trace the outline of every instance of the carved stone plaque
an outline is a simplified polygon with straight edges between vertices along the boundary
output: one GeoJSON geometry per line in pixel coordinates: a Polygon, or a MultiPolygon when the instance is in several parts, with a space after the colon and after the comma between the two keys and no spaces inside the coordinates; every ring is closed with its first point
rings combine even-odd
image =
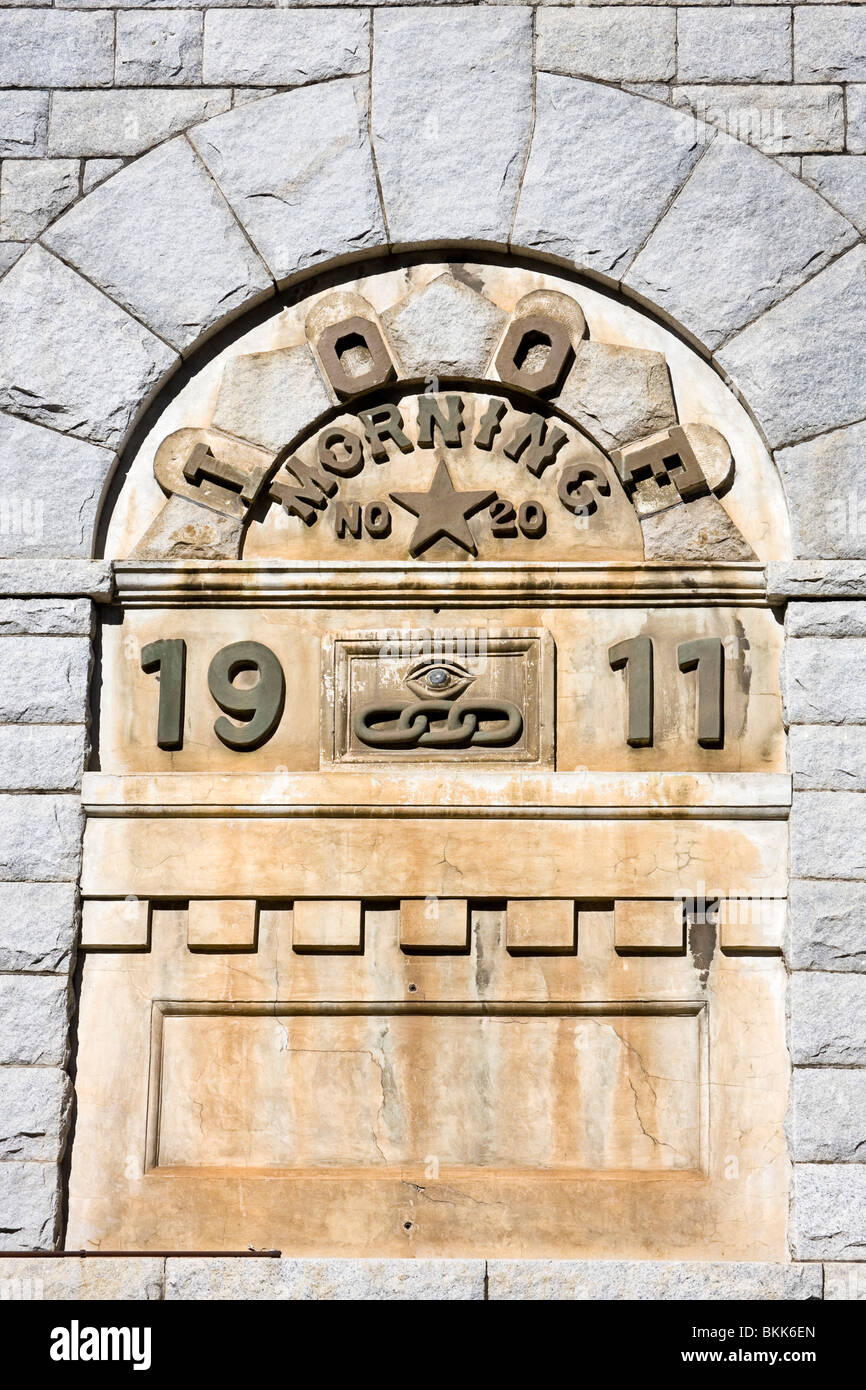
{"type": "Polygon", "coordinates": [[[541,629],[518,629],[491,634],[484,628],[348,633],[326,639],[323,661],[325,676],[322,713],[322,763],[362,763],[385,760],[406,763],[446,762],[521,763],[538,767],[554,766],[554,644],[551,634],[541,629]]]}

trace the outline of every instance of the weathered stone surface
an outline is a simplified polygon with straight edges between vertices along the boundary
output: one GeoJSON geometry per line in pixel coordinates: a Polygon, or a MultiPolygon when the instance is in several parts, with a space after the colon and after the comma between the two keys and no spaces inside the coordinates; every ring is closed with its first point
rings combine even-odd
{"type": "Polygon", "coordinates": [[[38,635],[51,636],[89,636],[91,632],[92,614],[90,601],[83,599],[62,600],[42,599],[2,599],[0,603],[0,636],[38,635]]]}
{"type": "Polygon", "coordinates": [[[305,345],[268,352],[242,355],[232,360],[225,369],[214,413],[214,426],[276,452],[289,443],[298,432],[331,406],[331,401],[310,349],[305,345]]]}
{"type": "Polygon", "coordinates": [[[488,1296],[490,1300],[611,1300],[615,1301],[706,1300],[795,1300],[821,1297],[821,1265],[794,1265],[777,1263],[622,1261],[492,1260],[488,1262],[488,1296]]]}
{"type": "Polygon", "coordinates": [[[791,867],[793,875],[807,878],[866,879],[866,797],[856,792],[801,792],[795,797],[791,820],[791,867]]]}
{"type": "Polygon", "coordinates": [[[16,241],[31,241],[78,196],[79,168],[77,161],[65,159],[13,159],[4,161],[0,175],[0,238],[16,241]]]}
{"type": "Polygon", "coordinates": [[[68,1075],[57,1067],[3,1066],[0,1070],[0,1160],[34,1160],[46,1162],[56,1161],[62,1151],[68,1126],[72,1096],[72,1086],[68,1075]]]}
{"type": "Polygon", "coordinates": [[[165,560],[238,558],[243,526],[240,520],[199,505],[181,496],[173,495],[135,546],[131,558],[142,560],[165,560]]]}
{"type": "Polygon", "coordinates": [[[15,1065],[53,1067],[64,1067],[67,1054],[67,1035],[69,1015],[69,983],[64,977],[35,975],[0,975],[0,1066],[15,1065]]]}
{"type": "Polygon", "coordinates": [[[789,504],[795,555],[804,558],[815,557],[866,558],[866,424],[859,422],[847,428],[833,431],[777,452],[776,461],[782,476],[789,504]]]}
{"type": "Polygon", "coordinates": [[[793,1172],[792,1252],[795,1259],[805,1260],[818,1259],[839,1260],[863,1258],[866,1254],[866,1165],[844,1164],[802,1164],[795,1164],[793,1172]]]}
{"type": "Polygon", "coordinates": [[[153,1301],[162,1299],[164,1262],[160,1257],[130,1256],[33,1258],[4,1259],[0,1255],[0,1285],[5,1299],[12,1300],[42,1298],[54,1301],[91,1301],[96,1300],[153,1301]]]}
{"type": "Polygon", "coordinates": [[[783,684],[786,718],[791,724],[866,724],[866,689],[862,678],[863,664],[866,659],[866,639],[803,638],[789,641],[786,647],[783,684]]]}
{"type": "Polygon", "coordinates": [[[54,559],[48,558],[38,560],[0,559],[0,593],[10,596],[21,595],[29,598],[37,596],[87,596],[103,601],[111,594],[113,583],[113,564],[109,561],[91,561],[75,558],[54,559]]]}
{"type": "Polygon", "coordinates": [[[703,150],[701,129],[689,116],[615,89],[560,76],[538,74],[535,128],[512,235],[513,244],[548,252],[611,277],[622,275],[703,150]]]}
{"type": "Polygon", "coordinates": [[[4,492],[0,502],[0,556],[90,556],[98,505],[104,484],[115,462],[114,454],[105,448],[0,412],[0,464],[4,480],[4,492]]]}
{"type": "Polygon", "coordinates": [[[858,238],[855,228],[775,163],[742,143],[720,135],[713,143],[625,276],[628,285],[653,303],[659,305],[706,345],[714,348],[792,290],[858,238]]]}
{"type": "Polygon", "coordinates": [[[86,731],[83,726],[14,725],[0,725],[0,786],[8,790],[74,790],[80,783],[87,743],[86,731]]]}
{"type": "Polygon", "coordinates": [[[866,374],[850,370],[852,361],[858,360],[862,345],[862,325],[866,304],[866,254],[862,246],[854,248],[738,334],[719,354],[719,360],[761,422],[771,446],[793,443],[808,435],[842,426],[866,415],[866,374]]]}
{"type": "Polygon", "coordinates": [[[769,562],[766,568],[768,593],[774,602],[784,599],[832,600],[848,600],[866,597],[866,566],[860,561],[811,560],[790,562],[769,562]]]}
{"type": "Polygon", "coordinates": [[[866,1262],[857,1263],[833,1262],[824,1265],[824,1287],[823,1296],[825,1300],[866,1300],[866,1262]]]}
{"type": "Polygon", "coordinates": [[[789,637],[866,637],[866,606],[855,600],[832,602],[789,602],[786,611],[786,632],[789,637]]]}
{"type": "Polygon", "coordinates": [[[790,729],[789,742],[790,767],[793,773],[795,787],[811,790],[866,790],[866,727],[837,728],[822,726],[796,725],[790,729]]]}
{"type": "Polygon", "coordinates": [[[866,78],[866,12],[852,4],[836,5],[798,5],[794,11],[794,80],[803,82],[862,81],[866,78]]]}
{"type": "Polygon", "coordinates": [[[143,86],[158,86],[193,84],[202,80],[202,36],[203,18],[201,13],[177,11],[155,13],[137,12],[117,15],[115,78],[116,85],[143,86]]]}
{"type": "Polygon", "coordinates": [[[230,90],[186,89],[162,89],[116,90],[101,92],[54,92],[48,134],[48,150],[50,154],[83,156],[132,156],[201,120],[227,110],[231,104],[230,90]]]}
{"type": "Polygon", "coordinates": [[[11,267],[24,251],[26,248],[25,244],[13,242],[0,242],[0,277],[11,267]]]}
{"type": "Polygon", "coordinates": [[[729,135],[753,145],[770,155],[824,153],[843,150],[845,140],[845,110],[841,86],[815,85],[688,85],[675,88],[672,96],[676,105],[690,107],[700,121],[719,127],[729,135]]]}
{"type": "Polygon", "coordinates": [[[0,880],[17,881],[40,880],[50,882],[73,880],[77,875],[81,849],[81,813],[77,798],[63,795],[16,795],[0,795],[0,811],[4,832],[0,848],[0,880]]]}
{"type": "Polygon", "coordinates": [[[747,5],[731,8],[685,8],[678,13],[677,38],[677,76],[681,82],[785,82],[791,78],[791,19],[789,10],[747,5]]]}
{"type": "Polygon", "coordinates": [[[64,88],[109,86],[112,82],[114,63],[114,16],[106,10],[91,14],[79,14],[43,9],[36,10],[16,9],[0,13],[0,86],[29,88],[50,87],[64,88]]]}
{"type": "Polygon", "coordinates": [[[540,8],[537,15],[536,62],[538,70],[610,81],[666,81],[673,77],[676,67],[676,12],[667,8],[653,10],[604,5],[597,8],[540,8]]]}
{"type": "Polygon", "coordinates": [[[646,559],[671,563],[686,560],[714,562],[752,561],[756,558],[752,549],[728,515],[720,501],[710,495],[642,517],[640,522],[643,535],[646,559]]]}
{"type": "Polygon", "coordinates": [[[791,1131],[793,1161],[822,1162],[862,1162],[866,1153],[866,1136],[863,1125],[863,1116],[866,1111],[866,1071],[849,1068],[794,1068],[791,1131]]]}
{"type": "Polygon", "coordinates": [[[177,359],[170,348],[55,257],[34,245],[0,282],[0,408],[40,423],[47,423],[101,443],[120,444],[131,422],[177,359]]]}
{"type": "Polygon", "coordinates": [[[455,8],[387,9],[376,15],[372,81],[372,131],[387,223],[392,243],[405,246],[433,241],[467,241],[502,245],[507,241],[532,120],[532,48],[530,12],[521,8],[455,8]]]}
{"type": "Polygon", "coordinates": [[[123,160],[119,158],[115,159],[107,158],[96,158],[85,160],[82,176],[82,191],[85,195],[104,181],[123,166],[123,160]]]}
{"type": "Polygon", "coordinates": [[[448,275],[441,275],[424,289],[386,312],[383,321],[406,376],[449,375],[485,376],[505,324],[506,315],[482,295],[448,275]]]}
{"type": "Polygon", "coordinates": [[[368,68],[370,59],[369,19],[365,11],[341,10],[253,10],[227,9],[205,14],[204,82],[291,86],[364,72],[368,68]]]}
{"type": "Polygon", "coordinates": [[[54,1248],[60,1212],[60,1175],[56,1165],[42,1162],[0,1162],[0,1229],[3,1233],[3,1250],[49,1250],[54,1248]]]}
{"type": "Polygon", "coordinates": [[[238,1259],[214,1257],[210,1258],[169,1258],[166,1263],[166,1298],[191,1300],[255,1299],[266,1300],[335,1300],[352,1301],[433,1300],[463,1301],[484,1299],[484,1261],[465,1259],[238,1259]]]}
{"type": "Polygon", "coordinates": [[[91,645],[87,639],[75,637],[18,637],[8,636],[0,644],[0,656],[4,669],[4,679],[0,693],[0,720],[7,723],[37,724],[66,723],[84,723],[87,716],[88,677],[91,645]]]}
{"type": "Polygon", "coordinates": [[[33,971],[66,973],[69,966],[75,934],[76,908],[76,892],[74,883],[0,883],[0,972],[33,971]]]}
{"type": "Polygon", "coordinates": [[[802,178],[815,188],[862,232],[866,231],[866,159],[861,155],[839,155],[819,156],[814,155],[804,157],[802,167],[802,178]]]}
{"type": "Polygon", "coordinates": [[[866,153],[866,84],[848,84],[846,91],[846,108],[847,148],[850,153],[866,153]]]}
{"type": "Polygon", "coordinates": [[[606,451],[677,424],[677,417],[667,364],[663,353],[597,342],[583,342],[557,401],[562,408],[576,419],[606,451]]]}
{"type": "Polygon", "coordinates": [[[792,1058],[795,1065],[810,1065],[856,1067],[866,1065],[866,976],[860,973],[844,974],[839,972],[797,971],[792,974],[790,988],[790,1035],[792,1058]]]}
{"type": "Polygon", "coordinates": [[[347,78],[266,98],[227,113],[192,131],[190,137],[272,273],[281,281],[318,262],[362,252],[386,241],[368,136],[365,107],[366,93],[356,78],[347,78]]]}
{"type": "Polygon", "coordinates": [[[22,158],[27,157],[34,158],[44,155],[48,123],[49,93],[45,91],[25,91],[7,90],[0,93],[0,157],[22,158]]]}
{"type": "Polygon", "coordinates": [[[178,138],[144,156],[56,223],[45,236],[45,243],[177,348],[183,350],[240,310],[260,301],[272,288],[271,278],[247,241],[200,160],[184,138],[178,138]]]}

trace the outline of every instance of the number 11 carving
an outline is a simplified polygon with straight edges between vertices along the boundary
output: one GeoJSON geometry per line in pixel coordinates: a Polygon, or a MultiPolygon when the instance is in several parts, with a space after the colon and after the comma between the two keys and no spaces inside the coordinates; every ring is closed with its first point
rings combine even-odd
{"type": "MultiPolygon", "coordinates": [[[[724,743],[724,652],[722,640],[715,638],[702,638],[681,643],[677,649],[678,668],[682,672],[697,671],[697,723],[696,738],[699,745],[708,748],[721,748],[724,743]]],[[[627,720],[626,742],[633,747],[647,747],[653,745],[654,693],[654,660],[652,638],[640,636],[616,644],[609,649],[609,662],[612,670],[626,670],[627,720]]]]}

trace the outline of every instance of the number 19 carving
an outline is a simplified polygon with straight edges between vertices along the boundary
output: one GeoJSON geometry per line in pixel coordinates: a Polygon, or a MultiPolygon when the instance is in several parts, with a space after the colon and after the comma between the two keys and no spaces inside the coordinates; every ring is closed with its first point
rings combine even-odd
{"type": "MultiPolygon", "coordinates": [[[[214,733],[226,747],[239,751],[251,751],[261,746],[273,735],[281,719],[285,701],[285,676],[278,659],[270,649],[258,642],[240,641],[221,648],[211,660],[207,678],[210,694],[223,713],[214,723],[214,733]],[[236,678],[243,672],[257,672],[258,680],[248,688],[235,685],[236,678]],[[245,723],[234,723],[224,715],[230,715],[245,723]]],[[[186,642],[182,639],[165,639],[143,646],[140,665],[147,674],[159,674],[159,699],[157,723],[157,746],[165,750],[180,750],[183,746],[186,687],[186,642]]]]}

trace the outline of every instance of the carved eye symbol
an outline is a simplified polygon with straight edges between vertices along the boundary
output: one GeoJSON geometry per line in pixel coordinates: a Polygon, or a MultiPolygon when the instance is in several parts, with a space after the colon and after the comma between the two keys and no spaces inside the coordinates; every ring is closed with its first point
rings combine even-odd
{"type": "Polygon", "coordinates": [[[476,678],[456,662],[425,660],[412,667],[405,678],[405,683],[412,692],[424,698],[436,697],[450,699],[462,694],[476,678]]]}

